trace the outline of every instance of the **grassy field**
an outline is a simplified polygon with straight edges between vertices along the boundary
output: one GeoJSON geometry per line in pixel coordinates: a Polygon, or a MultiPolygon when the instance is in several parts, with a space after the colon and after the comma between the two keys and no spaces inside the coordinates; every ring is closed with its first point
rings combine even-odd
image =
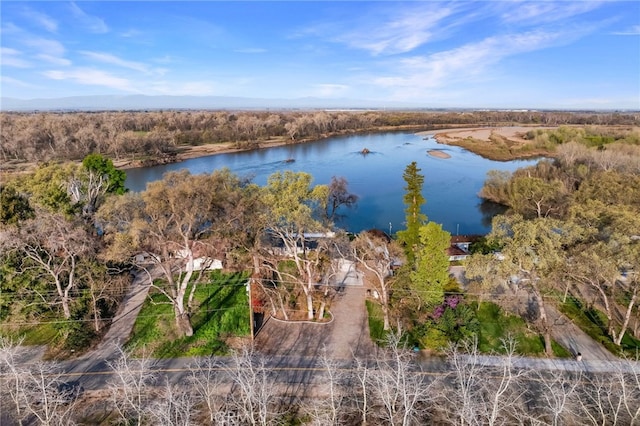
{"type": "MultiPolygon", "coordinates": [[[[540,356],[544,354],[544,342],[542,336],[529,328],[524,320],[518,316],[507,314],[497,305],[490,302],[482,302],[479,307],[476,303],[472,304],[476,313],[477,318],[480,324],[480,329],[478,333],[478,350],[483,353],[504,353],[503,340],[510,336],[517,340],[517,354],[527,356],[540,356]]],[[[381,343],[385,342],[385,333],[383,329],[383,320],[381,308],[374,302],[367,300],[366,304],[371,338],[374,342],[381,343]]],[[[564,358],[572,356],[567,350],[554,341],[552,344],[555,356],[564,358]]]]}
{"type": "Polygon", "coordinates": [[[225,274],[214,270],[209,280],[198,285],[195,295],[196,306],[191,318],[194,334],[189,337],[180,337],[177,332],[172,306],[167,303],[166,297],[157,291],[150,294],[137,319],[127,347],[137,352],[144,350],[147,355],[159,358],[168,358],[186,356],[197,356],[228,353],[229,340],[249,337],[250,331],[248,298],[245,285],[247,280],[246,274],[225,274]]]}
{"type": "MultiPolygon", "coordinates": [[[[517,316],[504,313],[498,305],[490,302],[482,302],[477,309],[477,315],[480,325],[480,330],[478,334],[478,344],[480,352],[489,353],[503,353],[502,339],[512,336],[517,342],[517,353],[521,355],[535,356],[544,354],[544,342],[542,336],[528,328],[526,322],[521,318],[517,316]]],[[[555,356],[562,357],[571,357],[571,355],[567,350],[553,341],[552,345],[555,356]]]]}

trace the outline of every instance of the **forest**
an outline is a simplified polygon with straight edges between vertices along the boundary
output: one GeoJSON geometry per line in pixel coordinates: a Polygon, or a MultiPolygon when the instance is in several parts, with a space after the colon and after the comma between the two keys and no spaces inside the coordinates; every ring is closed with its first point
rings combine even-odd
{"type": "Polygon", "coordinates": [[[148,111],[150,112],[0,113],[0,170],[24,170],[24,164],[47,161],[80,160],[89,154],[100,153],[116,162],[125,157],[143,162],[169,161],[182,149],[189,146],[230,142],[242,149],[257,148],[274,139],[293,143],[348,133],[401,129],[430,130],[439,128],[473,126],[505,126],[521,124],[543,126],[577,125],[582,126],[640,126],[640,115],[636,113],[537,111],[434,111],[422,112],[400,111],[343,111],[339,112],[315,111],[252,112],[248,111],[148,111]]]}

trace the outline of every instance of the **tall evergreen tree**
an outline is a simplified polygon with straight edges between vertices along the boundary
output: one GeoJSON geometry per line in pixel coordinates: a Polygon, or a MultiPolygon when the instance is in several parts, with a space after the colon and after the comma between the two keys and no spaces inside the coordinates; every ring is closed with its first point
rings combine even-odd
{"type": "Polygon", "coordinates": [[[406,206],[406,229],[398,232],[398,239],[404,244],[404,248],[409,265],[413,265],[416,258],[416,254],[420,241],[420,227],[427,222],[427,216],[420,211],[426,201],[422,194],[422,190],[424,182],[424,176],[420,174],[421,170],[415,161],[406,166],[403,177],[406,183],[403,200],[406,206]]]}
{"type": "Polygon", "coordinates": [[[419,228],[420,248],[416,253],[417,259],[415,270],[411,272],[410,276],[412,285],[412,290],[420,301],[419,306],[427,305],[432,306],[442,303],[444,299],[444,286],[449,280],[449,259],[446,251],[450,244],[450,233],[442,229],[442,225],[433,222],[429,222],[419,228]]]}

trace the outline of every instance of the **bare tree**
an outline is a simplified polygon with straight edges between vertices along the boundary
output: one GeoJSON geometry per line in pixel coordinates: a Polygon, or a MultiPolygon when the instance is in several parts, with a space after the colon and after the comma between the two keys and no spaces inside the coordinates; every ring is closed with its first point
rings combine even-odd
{"type": "Polygon", "coordinates": [[[228,391],[228,386],[224,383],[228,376],[227,368],[221,363],[219,359],[212,357],[203,357],[196,360],[195,364],[190,367],[190,373],[189,382],[198,402],[204,404],[209,423],[216,423],[223,411],[224,396],[228,391]]]}
{"type": "Polygon", "coordinates": [[[483,366],[482,357],[478,349],[477,338],[455,345],[451,344],[447,350],[447,357],[452,368],[451,372],[440,379],[439,403],[435,404],[437,415],[445,422],[458,425],[510,425],[516,423],[523,405],[525,389],[522,381],[527,375],[526,371],[514,367],[516,344],[515,339],[509,338],[502,341],[504,354],[497,358],[497,364],[493,367],[483,366]]]}
{"type": "Polygon", "coordinates": [[[328,425],[340,425],[344,424],[343,417],[347,413],[345,402],[347,390],[343,387],[346,379],[345,375],[340,369],[338,363],[330,358],[326,348],[324,346],[320,360],[321,367],[324,373],[324,379],[322,384],[315,394],[312,403],[307,406],[305,410],[312,419],[310,424],[319,426],[328,425]]]}
{"type": "Polygon", "coordinates": [[[4,398],[9,397],[11,407],[7,407],[15,413],[11,417],[20,424],[39,424],[45,426],[61,426],[74,424],[72,416],[75,409],[75,404],[80,391],[80,387],[63,381],[58,366],[54,363],[38,362],[30,364],[19,365],[18,357],[21,341],[16,342],[4,337],[0,337],[0,370],[3,387],[2,404],[3,410],[8,401],[4,398]]]}
{"type": "Polygon", "coordinates": [[[41,209],[37,214],[37,219],[29,219],[20,226],[12,229],[9,235],[0,242],[4,248],[16,250],[23,255],[22,270],[34,269],[42,273],[42,277],[49,281],[56,290],[52,293],[56,296],[53,300],[48,294],[39,295],[43,302],[51,306],[60,305],[65,319],[71,318],[71,305],[73,298],[73,292],[78,286],[79,264],[82,257],[90,257],[95,254],[93,240],[82,223],[67,219],[60,214],[55,214],[41,209]]]}
{"type": "Polygon", "coordinates": [[[575,374],[567,373],[563,371],[544,371],[538,373],[538,378],[537,382],[540,387],[537,397],[538,402],[536,408],[540,415],[539,420],[546,424],[556,426],[568,423],[574,414],[574,407],[573,402],[579,387],[580,380],[582,379],[580,373],[575,374]]]}
{"type": "Polygon", "coordinates": [[[402,250],[395,242],[382,233],[371,231],[361,233],[354,241],[352,252],[359,265],[369,274],[373,276],[373,279],[367,280],[377,295],[375,299],[382,309],[384,325],[384,331],[390,330],[390,297],[391,289],[395,281],[392,273],[394,264],[401,257],[402,250]]]}
{"type": "Polygon", "coordinates": [[[629,360],[629,362],[621,363],[618,371],[608,374],[599,374],[583,375],[577,390],[572,396],[575,414],[583,420],[584,424],[599,425],[640,425],[640,364],[636,361],[629,360]]]}
{"type": "Polygon", "coordinates": [[[366,360],[364,360],[354,357],[355,368],[353,369],[352,380],[357,384],[358,391],[354,390],[353,396],[356,398],[356,404],[361,415],[362,425],[366,425],[368,417],[370,401],[370,396],[369,379],[370,369],[366,360]]]}
{"type": "Polygon", "coordinates": [[[232,386],[226,406],[228,410],[235,411],[243,424],[258,425],[264,426],[272,423],[277,416],[273,411],[274,403],[277,394],[266,364],[266,359],[254,352],[252,348],[245,347],[240,351],[233,352],[227,372],[232,382],[232,386]]]}
{"type": "Polygon", "coordinates": [[[369,382],[368,386],[371,390],[374,401],[379,407],[374,413],[380,422],[390,425],[401,425],[405,426],[423,424],[425,420],[426,408],[431,398],[432,384],[427,382],[425,375],[421,374],[419,367],[413,360],[413,355],[403,347],[399,333],[388,333],[387,349],[381,352],[375,361],[377,366],[368,372],[369,382]]]}
{"type": "Polygon", "coordinates": [[[167,426],[188,426],[198,424],[192,419],[194,408],[194,399],[188,388],[178,384],[176,385],[172,384],[167,380],[164,385],[147,408],[147,417],[152,424],[167,426]]]}
{"type": "Polygon", "coordinates": [[[114,361],[107,362],[114,374],[114,378],[109,385],[110,397],[116,412],[122,421],[128,424],[136,424],[139,426],[144,424],[145,416],[148,412],[152,400],[151,395],[152,386],[157,378],[151,368],[153,361],[149,358],[145,356],[141,358],[134,359],[129,352],[117,346],[119,357],[114,361]]]}

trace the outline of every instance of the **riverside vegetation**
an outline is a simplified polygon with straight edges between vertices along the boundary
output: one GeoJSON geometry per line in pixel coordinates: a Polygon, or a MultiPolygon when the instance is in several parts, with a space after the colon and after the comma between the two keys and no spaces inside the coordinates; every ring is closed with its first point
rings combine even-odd
{"type": "MultiPolygon", "coordinates": [[[[154,267],[163,272],[153,286],[155,300],[168,305],[172,319],[161,333],[196,342],[207,328],[200,319],[204,309],[236,310],[235,297],[223,297],[218,308],[203,303],[202,291],[212,278],[196,266],[196,259],[221,259],[227,272],[246,273],[252,281],[252,309],[283,318],[322,321],[334,295],[328,281],[339,257],[351,260],[370,276],[367,280],[383,296],[373,301],[382,317],[382,336],[390,337],[401,331],[405,343],[443,353],[467,344],[474,334],[483,342],[499,342],[502,336],[484,337],[478,319],[487,314],[486,299],[494,300],[503,312],[516,315],[529,323],[547,356],[560,355],[554,347],[547,312],[549,304],[557,305],[617,354],[634,353],[639,347],[640,313],[638,302],[640,287],[640,138],[636,127],[561,127],[547,130],[533,130],[526,136],[537,143],[552,144],[554,158],[511,174],[491,173],[480,195],[510,207],[506,214],[495,217],[492,232],[478,245],[467,265],[467,277],[473,281],[464,289],[447,276],[448,233],[420,213],[423,178],[413,163],[405,169],[407,225],[394,239],[379,232],[363,232],[353,240],[333,227],[331,210],[341,205],[352,205],[357,201],[338,177],[330,185],[313,185],[312,176],[302,172],[275,173],[262,188],[225,170],[196,176],[183,171],[170,173],[140,193],[126,193],[123,175],[106,156],[90,154],[80,163],[42,163],[31,172],[5,179],[0,188],[1,217],[0,314],[3,335],[24,336],[26,343],[49,343],[50,356],[62,357],[85,350],[100,339],[126,293],[132,269],[154,267]],[[337,231],[335,238],[310,241],[306,234],[337,231]],[[589,308],[586,320],[580,317],[574,306],[589,308]],[[391,275],[392,265],[403,265],[391,275]]],[[[435,406],[416,393],[412,407],[387,406],[380,392],[375,416],[393,416],[393,424],[412,424],[436,415],[435,406]]],[[[25,161],[42,156],[72,158],[87,147],[77,140],[75,155],[57,154],[56,146],[64,140],[53,137],[42,141],[50,150],[37,150],[32,139],[27,145],[34,149],[29,158],[3,141],[3,155],[25,161]]],[[[487,393],[478,386],[476,397],[462,405],[450,400],[443,416],[474,416],[487,393]]],[[[237,330],[212,330],[222,352],[232,334],[246,335],[246,325],[237,323],[237,330]]],[[[554,405],[541,415],[545,423],[568,415],[569,407],[554,405]]],[[[390,371],[403,366],[401,344],[390,347],[390,371]]],[[[566,390],[565,382],[577,390],[576,378],[558,378],[543,383],[566,390]]],[[[634,398],[631,411],[617,419],[637,419],[640,407],[634,398]]],[[[330,397],[320,411],[335,414],[339,411],[330,397]]],[[[521,346],[514,344],[503,349],[515,356],[521,346]]],[[[515,409],[503,418],[521,418],[522,412],[515,409]]],[[[481,348],[498,352],[500,344],[481,348]]],[[[593,407],[579,398],[576,406],[593,407]]],[[[374,385],[363,393],[383,391],[374,385]]],[[[592,402],[603,395],[589,393],[592,402]]]]}

